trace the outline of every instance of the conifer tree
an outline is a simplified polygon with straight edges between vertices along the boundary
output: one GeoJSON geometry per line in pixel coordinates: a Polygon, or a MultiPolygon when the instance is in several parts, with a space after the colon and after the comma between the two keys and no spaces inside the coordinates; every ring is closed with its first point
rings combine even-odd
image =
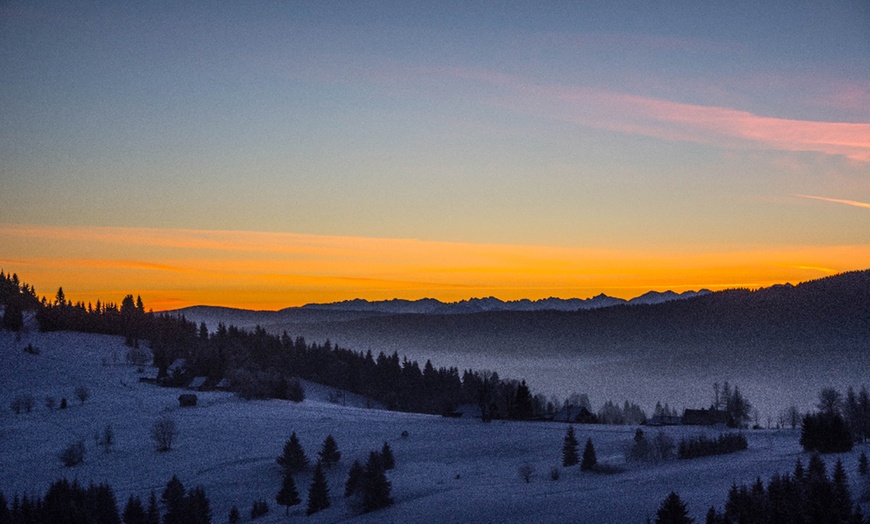
{"type": "Polygon", "coordinates": [[[140,499],[134,495],[130,495],[124,509],[122,517],[125,524],[147,524],[147,515],[140,499]]]}
{"type": "Polygon", "coordinates": [[[363,479],[364,471],[363,465],[357,460],[355,460],[350,469],[345,486],[345,497],[349,497],[356,493],[361,487],[363,479]]]}
{"type": "Polygon", "coordinates": [[[852,499],[848,484],[848,478],[844,467],[841,460],[837,458],[832,476],[833,508],[836,518],[839,518],[841,522],[846,522],[852,514],[852,499]]]}
{"type": "Polygon", "coordinates": [[[395,465],[395,460],[393,452],[389,444],[385,441],[382,447],[380,455],[382,465],[384,470],[386,471],[394,469],[395,465]]]}
{"type": "Polygon", "coordinates": [[[276,497],[277,504],[285,506],[285,515],[289,515],[289,508],[300,503],[301,501],[295,483],[292,472],[285,470],[281,488],[276,497]]]}
{"type": "Polygon", "coordinates": [[[306,470],[308,466],[308,460],[295,432],[293,432],[289,440],[285,442],[282,455],[275,459],[277,463],[286,469],[294,473],[300,472],[306,470]]]}
{"type": "Polygon", "coordinates": [[[394,502],[390,495],[391,491],[391,483],[386,477],[382,456],[377,451],[372,451],[364,469],[362,486],[363,494],[363,511],[368,512],[376,510],[390,505],[394,502]]]}
{"type": "Polygon", "coordinates": [[[186,524],[210,524],[212,515],[210,502],[202,485],[189,490],[185,500],[185,514],[186,518],[182,521],[186,524]]]}
{"type": "Polygon", "coordinates": [[[231,507],[229,514],[228,519],[229,524],[237,524],[241,519],[239,508],[235,505],[231,507]]]}
{"type": "Polygon", "coordinates": [[[329,468],[340,461],[341,455],[336,442],[332,436],[333,435],[328,435],[324,441],[322,449],[317,453],[324,467],[329,468]]]}
{"type": "Polygon", "coordinates": [[[870,464],[868,464],[868,458],[866,452],[862,451],[859,457],[858,467],[858,471],[859,475],[867,477],[870,472],[870,464]]]}
{"type": "Polygon", "coordinates": [[[588,438],[584,449],[581,465],[581,471],[588,471],[593,469],[597,464],[597,459],[593,444],[592,443],[591,438],[588,438]]]}
{"type": "Polygon", "coordinates": [[[688,515],[686,503],[682,502],[679,496],[676,492],[671,492],[662,503],[657,512],[656,520],[656,524],[689,524],[693,523],[693,519],[689,519],[688,515]]]}
{"type": "Polygon", "coordinates": [[[161,497],[165,504],[166,508],[166,513],[163,519],[163,524],[179,524],[183,522],[185,511],[185,489],[181,481],[174,475],[167,484],[163,492],[161,497]]]}
{"type": "Polygon", "coordinates": [[[149,502],[147,510],[146,519],[147,524],[159,524],[160,520],[160,516],[159,511],[157,504],[157,498],[155,492],[152,490],[149,496],[149,502]]]}
{"type": "MultiPolygon", "coordinates": [[[[2,491],[0,491],[0,523],[7,524],[11,522],[11,517],[7,502],[4,495],[2,491]]],[[[0,275],[0,279],[2,279],[2,275],[0,275]]]]}
{"type": "Polygon", "coordinates": [[[578,447],[579,443],[575,435],[573,425],[569,425],[564,438],[562,453],[562,465],[565,467],[569,467],[579,464],[578,447]]]}
{"type": "Polygon", "coordinates": [[[795,469],[794,467],[793,477],[795,481],[804,481],[805,469],[799,457],[796,462],[795,469]]]}
{"type": "Polygon", "coordinates": [[[318,461],[315,468],[311,485],[309,490],[306,514],[311,515],[329,507],[330,505],[328,486],[323,471],[322,463],[318,461]]]}

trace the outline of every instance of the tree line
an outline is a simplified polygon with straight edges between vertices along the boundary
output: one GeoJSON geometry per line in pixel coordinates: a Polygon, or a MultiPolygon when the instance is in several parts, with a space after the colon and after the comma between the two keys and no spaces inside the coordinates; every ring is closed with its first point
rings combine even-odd
{"type": "MultiPolygon", "coordinates": [[[[211,334],[203,323],[198,326],[184,317],[146,311],[141,298],[128,294],[119,305],[110,302],[93,304],[67,301],[63,288],[59,288],[53,300],[37,299],[35,288],[19,281],[18,277],[2,274],[0,281],[0,305],[4,305],[4,325],[8,325],[5,317],[18,316],[9,304],[21,304],[21,310],[33,310],[41,331],[65,330],[123,336],[128,346],[138,348],[141,342],[147,342],[162,381],[169,385],[183,385],[194,376],[204,376],[213,385],[227,377],[233,389],[257,397],[301,399],[299,389],[291,390],[297,377],[367,397],[391,410],[439,414],[451,413],[461,404],[477,405],[483,419],[526,419],[545,415],[546,403],[541,395],[534,396],[524,382],[500,378],[496,372],[466,370],[462,373],[455,367],[435,367],[428,359],[422,368],[418,362],[399,357],[397,351],[391,354],[353,351],[327,341],[310,343],[301,337],[292,338],[289,334],[274,335],[259,326],[250,331],[222,324],[211,334]],[[184,369],[173,376],[169,371],[170,364],[184,358],[184,369]]],[[[14,330],[21,330],[21,323],[12,322],[14,330]]]]}

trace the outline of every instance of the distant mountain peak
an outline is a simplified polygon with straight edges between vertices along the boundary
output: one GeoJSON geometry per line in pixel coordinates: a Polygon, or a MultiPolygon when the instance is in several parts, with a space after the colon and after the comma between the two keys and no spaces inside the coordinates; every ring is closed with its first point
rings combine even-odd
{"type": "Polygon", "coordinates": [[[454,302],[444,302],[430,297],[416,300],[396,299],[373,301],[360,298],[330,303],[319,303],[307,304],[298,308],[287,308],[296,309],[363,312],[385,314],[457,314],[496,311],[539,311],[543,310],[572,311],[594,309],[621,304],[655,304],[672,300],[678,300],[708,294],[709,290],[703,289],[698,291],[688,291],[680,294],[670,290],[662,292],[651,291],[628,301],[601,293],[593,297],[584,299],[574,298],[565,299],[553,297],[533,300],[527,298],[507,301],[491,296],[465,299],[454,302]]]}

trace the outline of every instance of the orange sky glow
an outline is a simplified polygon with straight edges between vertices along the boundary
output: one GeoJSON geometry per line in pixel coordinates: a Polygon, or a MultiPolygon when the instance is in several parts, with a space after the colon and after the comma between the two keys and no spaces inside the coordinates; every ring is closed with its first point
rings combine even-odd
{"type": "Polygon", "coordinates": [[[447,302],[488,295],[504,299],[563,297],[585,298],[600,293],[628,299],[650,290],[686,290],[768,286],[776,283],[805,281],[848,270],[865,269],[870,258],[870,245],[809,246],[791,245],[772,246],[724,245],[663,247],[657,251],[630,249],[586,249],[562,247],[480,244],[259,232],[137,228],[27,226],[6,224],[0,230],[0,241],[14,257],[0,253],[0,267],[35,286],[39,295],[52,296],[61,285],[69,299],[83,302],[120,301],[126,293],[140,294],[148,307],[157,311],[201,304],[271,310],[308,303],[363,298],[372,300],[433,297],[447,302]]]}

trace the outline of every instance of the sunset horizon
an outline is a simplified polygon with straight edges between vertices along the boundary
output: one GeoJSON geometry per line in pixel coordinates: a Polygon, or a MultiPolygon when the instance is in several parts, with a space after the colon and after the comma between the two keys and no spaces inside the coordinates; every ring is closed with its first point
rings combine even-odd
{"type": "Polygon", "coordinates": [[[141,296],[150,310],[161,311],[200,305],[266,310],[357,299],[376,300],[433,298],[445,302],[491,297],[506,300],[557,298],[588,298],[602,294],[628,300],[650,291],[688,291],[767,287],[776,284],[803,282],[848,271],[867,269],[861,262],[870,259],[870,246],[665,246],[659,250],[620,248],[606,249],[485,244],[242,231],[190,230],[143,228],[1,225],[0,240],[20,253],[17,259],[0,258],[0,267],[8,274],[14,273],[50,300],[61,286],[70,302],[116,302],[129,293],[141,296]],[[48,255],[59,249],[66,255],[58,259],[48,255]]]}

